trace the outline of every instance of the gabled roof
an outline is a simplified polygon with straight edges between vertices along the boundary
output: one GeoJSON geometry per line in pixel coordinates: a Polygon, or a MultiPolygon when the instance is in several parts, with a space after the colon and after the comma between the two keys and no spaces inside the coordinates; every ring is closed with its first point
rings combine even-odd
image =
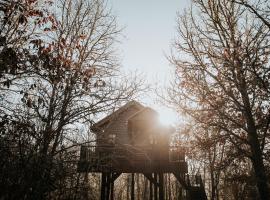
{"type": "Polygon", "coordinates": [[[145,107],[141,104],[138,102],[134,100],[129,102],[128,103],[121,107],[117,110],[115,111],[111,114],[102,119],[96,123],[91,127],[91,130],[95,131],[96,130],[97,130],[105,124],[110,121],[114,119],[120,114],[130,107],[134,106],[138,108],[138,110],[143,110],[145,107]]]}
{"type": "Polygon", "coordinates": [[[144,107],[143,109],[137,112],[130,117],[129,116],[129,120],[131,120],[142,114],[146,112],[149,112],[157,117],[158,116],[158,112],[153,109],[149,107],[144,107]]]}

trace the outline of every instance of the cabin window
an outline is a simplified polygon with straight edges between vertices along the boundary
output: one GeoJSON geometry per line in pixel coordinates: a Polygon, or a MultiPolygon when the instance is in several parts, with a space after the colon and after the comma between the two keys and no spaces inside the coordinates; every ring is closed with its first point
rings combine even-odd
{"type": "Polygon", "coordinates": [[[109,134],[108,141],[110,144],[115,144],[116,140],[116,134],[109,134]]]}

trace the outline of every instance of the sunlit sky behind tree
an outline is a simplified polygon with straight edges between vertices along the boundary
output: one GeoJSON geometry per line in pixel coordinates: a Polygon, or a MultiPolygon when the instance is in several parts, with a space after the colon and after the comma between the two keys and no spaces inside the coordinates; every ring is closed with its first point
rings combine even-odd
{"type": "MultiPolygon", "coordinates": [[[[173,40],[176,36],[176,21],[177,13],[183,13],[185,8],[190,4],[190,0],[109,0],[112,11],[117,17],[120,27],[124,27],[122,34],[124,35],[119,46],[120,59],[125,71],[137,71],[145,75],[148,83],[155,87],[160,88],[166,87],[173,78],[173,70],[165,56],[170,54],[170,46],[173,40]]],[[[176,121],[176,114],[168,108],[157,103],[157,97],[154,92],[141,99],[142,102],[158,111],[165,122],[176,121]]]]}

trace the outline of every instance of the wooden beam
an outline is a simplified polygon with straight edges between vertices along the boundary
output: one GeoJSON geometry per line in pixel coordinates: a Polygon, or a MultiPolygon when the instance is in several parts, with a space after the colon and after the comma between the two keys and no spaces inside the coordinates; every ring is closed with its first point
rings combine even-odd
{"type": "Polygon", "coordinates": [[[181,174],[173,173],[175,177],[182,186],[184,189],[188,190],[189,188],[188,184],[186,183],[184,179],[179,175],[181,174]]]}
{"type": "Polygon", "coordinates": [[[106,177],[105,173],[102,173],[101,189],[100,198],[100,200],[107,200],[105,198],[106,184],[106,177]]]}
{"type": "Polygon", "coordinates": [[[159,200],[164,200],[164,185],[163,180],[164,182],[163,173],[159,173],[158,176],[158,178],[159,182],[158,180],[159,184],[159,200]]]}
{"type": "Polygon", "coordinates": [[[152,183],[156,182],[155,181],[151,173],[144,173],[144,176],[152,183]]]}
{"type": "Polygon", "coordinates": [[[134,178],[134,173],[132,173],[131,176],[131,200],[135,200],[135,196],[134,187],[135,183],[134,178]]]}
{"type": "Polygon", "coordinates": [[[150,200],[153,200],[153,184],[149,179],[150,192],[150,200]]]}
{"type": "Polygon", "coordinates": [[[153,174],[151,174],[147,173],[143,175],[149,180],[150,184],[150,200],[154,199],[153,198],[153,196],[155,200],[164,200],[164,180],[163,173],[154,173],[154,177],[153,174]]]}
{"type": "Polygon", "coordinates": [[[157,173],[154,173],[154,200],[158,200],[158,194],[157,189],[158,191],[157,182],[157,173]]]}
{"type": "Polygon", "coordinates": [[[110,179],[111,173],[105,173],[107,174],[106,177],[106,193],[105,191],[106,195],[106,200],[109,200],[110,198],[110,188],[111,184],[110,183],[110,179]]]}
{"type": "Polygon", "coordinates": [[[114,181],[122,174],[120,173],[115,173],[109,172],[111,173],[102,173],[101,190],[100,199],[103,200],[113,200],[114,198],[114,181]]]}
{"type": "Polygon", "coordinates": [[[120,173],[115,172],[114,174],[113,172],[112,179],[114,181],[122,174],[120,173]]]}
{"type": "Polygon", "coordinates": [[[109,185],[110,183],[110,200],[114,200],[114,183],[115,179],[113,179],[113,175],[115,174],[111,173],[111,179],[109,185]]]}

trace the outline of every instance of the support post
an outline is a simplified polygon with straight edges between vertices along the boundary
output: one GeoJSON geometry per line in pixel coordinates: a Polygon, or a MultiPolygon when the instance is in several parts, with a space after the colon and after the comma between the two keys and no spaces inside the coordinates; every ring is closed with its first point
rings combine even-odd
{"type": "Polygon", "coordinates": [[[153,185],[152,181],[149,180],[150,194],[150,200],[153,200],[153,185]]]}
{"type": "Polygon", "coordinates": [[[101,189],[100,200],[113,200],[114,198],[114,182],[120,175],[120,173],[113,173],[109,172],[111,173],[102,173],[102,178],[101,189]]]}
{"type": "Polygon", "coordinates": [[[158,191],[157,183],[158,185],[157,180],[157,173],[154,173],[154,200],[158,200],[158,194],[157,189],[158,191]]]}
{"type": "Polygon", "coordinates": [[[113,172],[112,174],[111,172],[110,177],[111,175],[110,180],[110,200],[114,200],[114,181],[115,181],[113,176],[113,172]]]}
{"type": "Polygon", "coordinates": [[[159,200],[164,200],[164,186],[163,181],[164,183],[163,173],[159,173],[158,175],[159,181],[159,200]]]}
{"type": "Polygon", "coordinates": [[[154,197],[154,200],[164,200],[164,174],[162,173],[155,173],[151,174],[147,173],[149,174],[144,174],[144,176],[148,179],[150,183],[149,185],[150,189],[150,193],[149,200],[153,200],[154,197]]]}
{"type": "Polygon", "coordinates": [[[106,182],[106,200],[109,200],[110,196],[110,189],[111,183],[110,185],[111,179],[110,181],[111,173],[107,173],[106,182]]]}
{"type": "Polygon", "coordinates": [[[131,176],[131,200],[135,200],[135,195],[134,188],[135,182],[134,177],[134,173],[132,173],[131,176]]]}
{"type": "Polygon", "coordinates": [[[104,173],[102,173],[101,189],[100,199],[103,200],[107,200],[105,199],[106,185],[106,174],[104,173]]]}

